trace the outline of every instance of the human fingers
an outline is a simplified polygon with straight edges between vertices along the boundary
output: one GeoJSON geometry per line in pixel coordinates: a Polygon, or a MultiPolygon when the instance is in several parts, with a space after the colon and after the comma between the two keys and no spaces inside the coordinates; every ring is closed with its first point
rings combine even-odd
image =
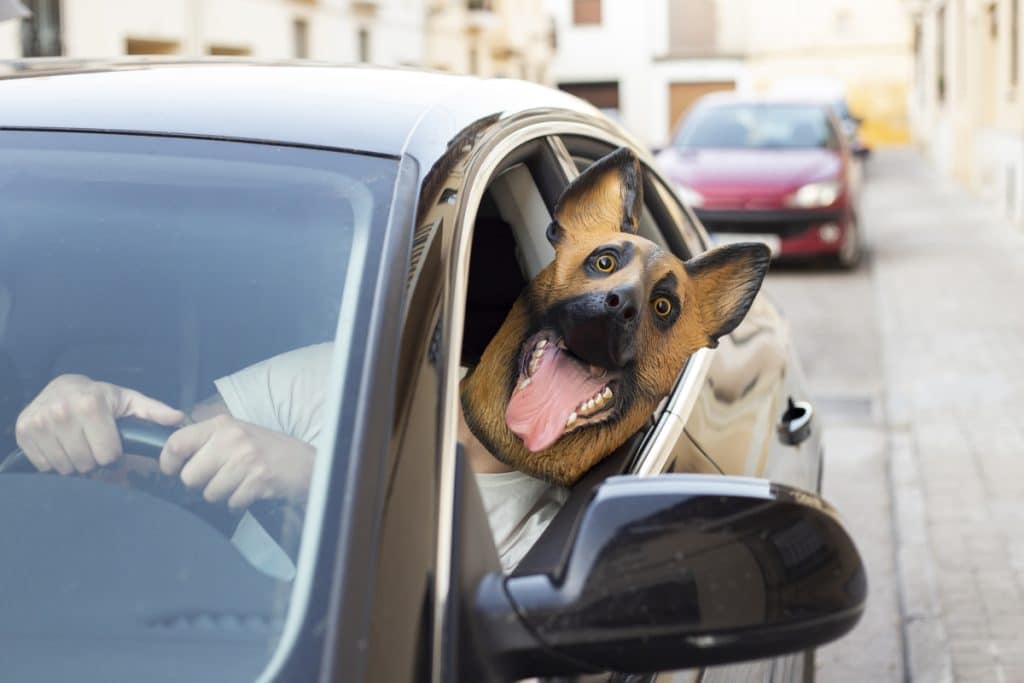
{"type": "Polygon", "coordinates": [[[160,469],[166,476],[177,476],[188,460],[194,456],[212,437],[217,427],[213,420],[208,420],[181,428],[173,433],[168,439],[163,448],[159,457],[160,469]]]}
{"type": "Polygon", "coordinates": [[[109,466],[118,460],[122,454],[122,445],[113,416],[108,415],[83,422],[82,427],[83,434],[89,445],[90,452],[97,463],[101,466],[109,466]]]}
{"type": "Polygon", "coordinates": [[[36,448],[36,453],[61,475],[70,475],[75,473],[76,469],[52,431],[45,428],[33,431],[31,440],[36,448]]]}
{"type": "Polygon", "coordinates": [[[111,409],[116,417],[131,416],[150,421],[167,426],[175,426],[185,421],[186,417],[185,413],[169,406],[158,400],[134,390],[114,385],[105,385],[108,387],[111,409]]]}
{"type": "Polygon", "coordinates": [[[181,469],[179,477],[184,485],[192,489],[201,489],[208,485],[220,470],[226,466],[232,454],[212,439],[192,455],[181,469]]]}
{"type": "Polygon", "coordinates": [[[249,472],[243,481],[234,491],[228,499],[228,506],[233,510],[245,510],[258,500],[269,497],[268,488],[258,473],[249,472]]]}
{"type": "MultiPolygon", "coordinates": [[[[207,502],[213,503],[221,501],[229,497],[242,483],[246,479],[247,469],[229,460],[220,467],[206,485],[202,495],[207,502]]],[[[185,478],[187,468],[196,460],[192,459],[183,471],[181,476],[185,478]]]]}
{"type": "Polygon", "coordinates": [[[44,457],[42,451],[28,433],[22,431],[22,429],[17,425],[21,423],[16,423],[16,442],[36,470],[40,472],[48,472],[52,470],[52,466],[48,459],[44,457]]]}
{"type": "Polygon", "coordinates": [[[76,421],[69,420],[55,425],[52,433],[75,470],[81,474],[85,474],[95,469],[98,463],[94,456],[81,424],[76,421]]]}

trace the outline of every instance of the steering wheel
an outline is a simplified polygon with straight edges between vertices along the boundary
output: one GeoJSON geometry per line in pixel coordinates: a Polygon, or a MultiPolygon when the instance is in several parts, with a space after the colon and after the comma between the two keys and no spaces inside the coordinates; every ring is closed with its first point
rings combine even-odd
{"type": "MultiPolygon", "coordinates": [[[[158,460],[167,439],[174,433],[175,428],[131,417],[117,419],[116,425],[122,444],[122,452],[158,460]]],[[[223,504],[210,503],[187,489],[181,481],[175,477],[177,495],[170,501],[189,510],[230,539],[243,513],[233,513],[223,504]]],[[[282,533],[285,529],[286,501],[261,500],[250,506],[248,511],[281,548],[295,561],[297,554],[297,538],[284,538],[282,533]]],[[[39,473],[21,448],[17,448],[0,463],[0,474],[16,474],[39,473]]]]}

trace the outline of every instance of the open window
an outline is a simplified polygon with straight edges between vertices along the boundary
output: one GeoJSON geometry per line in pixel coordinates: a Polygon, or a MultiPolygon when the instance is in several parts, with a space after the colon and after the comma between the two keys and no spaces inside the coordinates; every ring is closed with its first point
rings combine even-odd
{"type": "MultiPolygon", "coordinates": [[[[520,147],[504,159],[490,180],[478,207],[472,240],[461,359],[463,367],[473,367],[499,329],[526,284],[549,263],[555,254],[545,235],[556,202],[572,178],[597,159],[612,151],[615,147],[596,139],[571,137],[535,140],[520,147]]],[[[569,491],[558,513],[519,563],[516,572],[555,568],[563,558],[575,519],[586,504],[592,490],[609,476],[631,471],[646,437],[658,414],[654,414],[647,425],[593,469],[569,491]]],[[[645,201],[639,234],[684,259],[703,249],[700,237],[661,180],[645,169],[645,201]]]]}

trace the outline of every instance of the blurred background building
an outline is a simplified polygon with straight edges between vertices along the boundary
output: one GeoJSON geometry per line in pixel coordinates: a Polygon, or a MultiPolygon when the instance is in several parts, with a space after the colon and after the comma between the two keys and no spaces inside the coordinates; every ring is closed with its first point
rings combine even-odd
{"type": "MultiPolygon", "coordinates": [[[[420,67],[486,76],[520,78],[557,86],[582,97],[619,120],[652,148],[667,145],[679,120],[703,93],[731,89],[844,98],[855,115],[863,119],[859,135],[870,146],[916,141],[939,168],[961,180],[1009,217],[1024,224],[1024,25],[1018,0],[578,0],[19,0],[32,14],[26,18],[0,22],[0,59],[27,56],[113,57],[122,55],[245,56],[266,59],[298,58],[420,67]]],[[[0,0],[13,8],[17,0],[0,0]]]]}
{"type": "Polygon", "coordinates": [[[557,25],[558,45],[552,70],[557,84],[613,114],[649,145],[666,145],[676,124],[696,99],[710,91],[735,89],[752,92],[786,91],[792,94],[825,95],[828,90],[845,94],[855,114],[865,119],[861,134],[870,145],[904,142],[909,138],[906,105],[912,72],[911,30],[905,8],[893,0],[790,0],[786,2],[742,0],[546,0],[557,25]]]}
{"type": "Polygon", "coordinates": [[[109,57],[126,55],[247,56],[264,59],[308,58],[317,60],[370,63],[397,66],[415,66],[487,76],[510,77],[549,82],[548,67],[553,49],[552,27],[539,0],[21,0],[32,16],[22,20],[0,23],[0,59],[27,56],[109,57]]]}
{"type": "Polygon", "coordinates": [[[914,28],[915,83],[910,110],[915,137],[938,167],[954,176],[985,197],[1007,217],[1024,225],[1024,41],[1023,0],[905,0],[914,28]]]}

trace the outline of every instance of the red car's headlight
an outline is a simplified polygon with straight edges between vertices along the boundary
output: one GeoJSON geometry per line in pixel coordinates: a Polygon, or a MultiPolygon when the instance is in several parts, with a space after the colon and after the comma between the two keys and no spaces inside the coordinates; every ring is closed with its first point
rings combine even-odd
{"type": "Polygon", "coordinates": [[[798,208],[820,208],[832,205],[838,198],[842,190],[841,184],[836,180],[807,183],[786,198],[786,204],[791,207],[798,208]]]}

